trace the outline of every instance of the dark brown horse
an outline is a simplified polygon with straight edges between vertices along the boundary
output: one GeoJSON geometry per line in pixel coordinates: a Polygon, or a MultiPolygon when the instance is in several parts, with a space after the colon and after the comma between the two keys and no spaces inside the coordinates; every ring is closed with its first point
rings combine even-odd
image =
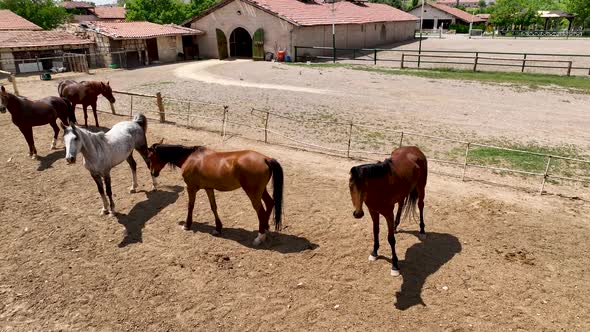
{"type": "Polygon", "coordinates": [[[427,161],[425,156],[418,147],[409,146],[397,149],[392,152],[391,157],[382,162],[357,166],[353,167],[350,172],[351,176],[349,183],[351,197],[354,208],[353,216],[358,219],[364,217],[363,203],[367,206],[373,222],[374,244],[373,250],[369,257],[370,262],[376,260],[378,256],[379,242],[379,214],[383,215],[387,221],[388,231],[388,239],[392,252],[392,265],[391,276],[399,276],[398,259],[395,252],[395,231],[403,214],[414,213],[416,202],[419,208],[420,218],[420,235],[425,235],[423,214],[425,191],[427,180],[427,161]],[[398,207],[395,222],[393,213],[396,203],[398,207]]]}
{"type": "Polygon", "coordinates": [[[59,96],[68,100],[73,104],[74,110],[77,104],[81,104],[84,112],[85,125],[87,128],[87,110],[88,106],[92,107],[96,127],[99,127],[96,108],[98,96],[101,94],[112,104],[116,101],[113,95],[109,82],[106,83],[97,81],[86,81],[78,82],[71,80],[59,82],[58,89],[59,96]]]}
{"type": "Polygon", "coordinates": [[[47,97],[36,101],[32,101],[22,97],[19,97],[7,92],[3,85],[0,88],[0,113],[5,113],[7,109],[11,113],[12,121],[19,129],[24,136],[29,146],[29,155],[35,159],[37,155],[37,151],[35,147],[34,142],[32,127],[50,124],[54,131],[54,137],[51,145],[51,149],[55,148],[56,143],[60,129],[55,120],[60,119],[64,124],[68,125],[70,121],[76,122],[74,109],[70,102],[64,99],[57,97],[47,97]]]}
{"type": "Polygon", "coordinates": [[[253,151],[217,152],[201,146],[188,147],[179,145],[155,144],[147,150],[152,176],[157,177],[163,167],[167,164],[181,168],[183,177],[187,186],[187,190],[189,197],[188,213],[184,229],[190,231],[192,224],[192,217],[196,194],[198,190],[205,189],[215,218],[216,229],[215,233],[219,234],[222,230],[222,224],[217,213],[214,190],[225,191],[231,191],[241,188],[245,191],[258,215],[259,223],[259,233],[253,244],[258,246],[266,237],[266,232],[269,228],[269,219],[274,206],[275,212],[275,230],[280,230],[281,226],[283,190],[283,171],[281,166],[276,160],[253,151]],[[266,187],[272,176],[273,182],[273,198],[268,192],[266,187]]]}

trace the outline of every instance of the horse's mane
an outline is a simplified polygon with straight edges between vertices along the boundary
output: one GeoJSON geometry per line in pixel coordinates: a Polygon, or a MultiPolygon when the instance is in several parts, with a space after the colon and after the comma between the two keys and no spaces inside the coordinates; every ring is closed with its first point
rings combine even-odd
{"type": "Polygon", "coordinates": [[[366,164],[352,167],[350,172],[352,181],[358,186],[366,179],[379,178],[383,177],[391,173],[391,168],[392,162],[391,158],[386,158],[383,162],[379,162],[372,164],[366,164]]]}
{"type": "Polygon", "coordinates": [[[196,151],[201,151],[206,148],[203,146],[189,146],[166,144],[154,144],[152,147],[160,159],[164,161],[172,167],[176,167],[175,163],[179,160],[186,157],[196,151]]]}

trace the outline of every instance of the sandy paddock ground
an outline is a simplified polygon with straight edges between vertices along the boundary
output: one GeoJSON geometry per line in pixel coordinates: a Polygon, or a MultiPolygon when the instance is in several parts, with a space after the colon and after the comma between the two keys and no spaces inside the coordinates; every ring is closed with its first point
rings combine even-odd
{"type": "MultiPolygon", "coordinates": [[[[250,247],[257,227],[255,214],[243,192],[218,193],[217,200],[225,231],[221,238],[210,235],[214,224],[205,193],[198,193],[193,231],[185,232],[178,226],[186,217],[187,198],[178,170],[165,170],[160,179],[161,191],[149,192],[149,176],[144,164],[138,161],[141,193],[129,194],[130,171],[124,163],[113,171],[113,190],[119,214],[116,218],[99,216],[100,200],[93,181],[81,164],[65,165],[63,150],[49,151],[51,132],[49,126],[34,130],[40,161],[27,159],[25,142],[7,114],[0,116],[0,188],[0,330],[30,331],[85,330],[389,330],[396,328],[430,331],[543,330],[588,331],[590,285],[587,269],[590,258],[588,243],[590,210],[587,200],[532,195],[510,188],[430,174],[427,190],[426,221],[428,236],[423,242],[416,237],[417,222],[405,220],[396,241],[402,277],[389,277],[389,251],[382,222],[380,252],[384,257],[373,264],[366,261],[373,243],[369,219],[354,220],[347,187],[348,169],[358,162],[271,145],[235,136],[222,143],[218,134],[150,122],[148,138],[151,143],[163,138],[169,143],[202,144],[218,149],[253,149],[279,159],[286,173],[284,230],[261,248],[250,247]]],[[[500,136],[526,141],[547,116],[555,120],[535,137],[543,142],[573,142],[586,150],[585,116],[579,107],[587,104],[587,97],[558,91],[519,91],[509,87],[481,87],[473,83],[428,81],[421,79],[367,74],[372,89],[358,89],[347,71],[279,68],[269,64],[247,64],[241,67],[248,82],[258,82],[254,72],[265,70],[289,84],[317,88],[326,87],[325,77],[342,79],[338,94],[301,94],[214,84],[174,78],[172,71],[184,64],[131,71],[102,72],[92,77],[108,79],[120,89],[163,92],[252,106],[261,100],[286,112],[304,111],[333,114],[337,117],[360,116],[359,106],[365,103],[363,117],[379,123],[386,116],[397,126],[409,126],[416,113],[434,120],[417,130],[443,130],[451,135],[500,136]],[[484,104],[474,111],[434,101],[442,95],[458,103],[464,89],[484,89],[488,94],[470,102],[484,104]],[[539,104],[524,106],[541,95],[551,97],[542,116],[538,110],[539,104]],[[432,86],[427,94],[402,94],[401,87],[432,86]],[[506,104],[502,115],[483,111],[486,106],[506,104]],[[564,98],[570,101],[552,110],[550,102],[564,98]],[[313,80],[296,80],[299,75],[316,75],[313,80]],[[434,110],[423,105],[435,103],[445,108],[434,110]],[[465,111],[469,120],[458,120],[465,111]]],[[[32,81],[22,84],[23,93],[35,98],[52,92],[57,82],[32,81]]],[[[101,124],[107,128],[124,119],[100,113],[101,124]]],[[[228,66],[226,78],[234,72],[228,66]]]]}

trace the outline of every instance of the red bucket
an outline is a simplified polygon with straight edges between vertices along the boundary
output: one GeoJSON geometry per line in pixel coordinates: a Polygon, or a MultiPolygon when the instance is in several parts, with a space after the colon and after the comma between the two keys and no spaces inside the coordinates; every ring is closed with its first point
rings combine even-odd
{"type": "Polygon", "coordinates": [[[278,51],[277,54],[277,58],[279,62],[283,62],[285,61],[285,57],[286,51],[282,50],[283,51],[278,51]]]}

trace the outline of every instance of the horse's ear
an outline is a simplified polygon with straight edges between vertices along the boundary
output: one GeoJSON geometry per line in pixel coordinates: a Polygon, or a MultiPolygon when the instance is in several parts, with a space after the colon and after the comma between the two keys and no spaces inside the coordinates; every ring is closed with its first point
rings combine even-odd
{"type": "Polygon", "coordinates": [[[66,127],[63,122],[60,121],[60,125],[61,129],[65,131],[66,129],[66,127]]]}
{"type": "Polygon", "coordinates": [[[110,81],[107,81],[107,84],[105,85],[110,86],[110,81]]]}
{"type": "Polygon", "coordinates": [[[159,141],[160,142],[156,144],[163,144],[164,140],[164,138],[160,138],[162,139],[159,141]]]}
{"type": "Polygon", "coordinates": [[[2,93],[3,91],[3,93],[6,92],[6,90],[4,86],[2,85],[0,89],[2,93]]]}

